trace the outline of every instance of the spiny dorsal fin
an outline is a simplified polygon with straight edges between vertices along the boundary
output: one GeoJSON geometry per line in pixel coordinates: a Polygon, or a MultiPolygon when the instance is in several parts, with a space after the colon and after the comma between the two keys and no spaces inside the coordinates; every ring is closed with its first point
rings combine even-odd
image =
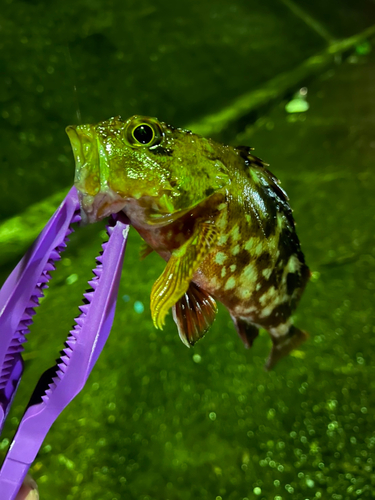
{"type": "Polygon", "coordinates": [[[191,282],[187,291],[172,308],[173,318],[177,326],[180,338],[184,344],[188,347],[193,345],[205,335],[215,318],[217,310],[216,302],[212,296],[192,282],[191,282]]]}
{"type": "MultiPolygon", "coordinates": [[[[251,180],[254,187],[263,201],[264,205],[268,207],[269,219],[276,214],[272,214],[273,210],[282,211],[288,220],[290,227],[294,227],[294,223],[288,197],[286,193],[280,185],[280,182],[274,174],[268,169],[269,165],[259,158],[251,154],[252,148],[245,146],[239,146],[235,148],[239,155],[244,161],[244,170],[251,180]]],[[[254,207],[249,200],[250,209],[254,214],[257,220],[261,222],[261,217],[255,206],[254,207]]]]}
{"type": "Polygon", "coordinates": [[[268,167],[270,165],[266,163],[261,159],[252,154],[253,148],[246,146],[238,146],[234,148],[239,154],[241,158],[245,160],[245,165],[248,166],[268,167]]]}

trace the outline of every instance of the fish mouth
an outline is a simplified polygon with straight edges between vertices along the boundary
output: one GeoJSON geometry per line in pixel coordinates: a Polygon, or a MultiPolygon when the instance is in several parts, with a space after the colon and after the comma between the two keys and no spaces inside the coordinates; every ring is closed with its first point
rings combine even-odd
{"type": "Polygon", "coordinates": [[[126,205],[127,201],[119,195],[109,189],[105,192],[100,192],[94,196],[78,191],[81,210],[81,218],[83,224],[93,223],[103,219],[113,214],[120,212],[126,205]]]}
{"type": "Polygon", "coordinates": [[[101,168],[108,160],[106,153],[102,145],[98,139],[97,132],[94,125],[81,125],[77,126],[67,126],[66,131],[70,140],[75,160],[75,179],[74,184],[78,191],[81,210],[81,216],[82,224],[94,223],[122,210],[126,203],[126,199],[115,192],[108,186],[107,180],[101,177],[101,168]]]}

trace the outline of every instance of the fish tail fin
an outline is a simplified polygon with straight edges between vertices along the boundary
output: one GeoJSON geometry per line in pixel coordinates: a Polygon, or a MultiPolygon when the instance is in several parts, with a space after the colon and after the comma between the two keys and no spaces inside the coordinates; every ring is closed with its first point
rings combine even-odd
{"type": "Polygon", "coordinates": [[[270,354],[265,365],[265,368],[267,371],[272,369],[276,364],[279,360],[288,355],[291,351],[295,349],[306,340],[307,340],[309,336],[307,332],[299,329],[292,324],[285,334],[280,334],[277,329],[273,329],[269,332],[271,336],[273,342],[273,346],[270,354]]]}

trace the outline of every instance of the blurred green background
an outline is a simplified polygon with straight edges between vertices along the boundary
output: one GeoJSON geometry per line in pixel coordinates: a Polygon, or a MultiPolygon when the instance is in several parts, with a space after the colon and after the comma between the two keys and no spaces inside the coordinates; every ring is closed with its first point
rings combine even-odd
{"type": "MultiPolygon", "coordinates": [[[[187,2],[128,0],[3,1],[0,13],[0,264],[2,282],[73,183],[74,161],[64,129],[68,124],[96,122],[115,115],[149,114],[177,126],[188,126],[229,143],[251,145],[278,176],[290,197],[302,246],[313,275],[296,314],[298,325],[311,333],[309,342],[267,374],[262,367],[272,344],[264,331],[250,352],[243,348],[227,312],[222,308],[210,333],[193,349],[187,349],[180,341],[171,317],[163,331],[155,331],[150,318],[148,294],[164,263],[154,254],[141,264],[138,256],[140,239],[133,231],[129,238],[116,316],[111,336],[83,391],[61,415],[49,433],[30,472],[39,484],[41,500],[193,500],[263,500],[362,499],[375,498],[375,371],[374,364],[375,334],[374,302],[375,280],[375,55],[372,49],[375,19],[375,3],[371,0],[296,1],[286,0],[194,0],[187,2]]],[[[26,348],[24,377],[0,442],[2,459],[40,373],[53,364],[71,326],[102,240],[104,226],[100,223],[75,232],[37,315],[26,348]]]]}

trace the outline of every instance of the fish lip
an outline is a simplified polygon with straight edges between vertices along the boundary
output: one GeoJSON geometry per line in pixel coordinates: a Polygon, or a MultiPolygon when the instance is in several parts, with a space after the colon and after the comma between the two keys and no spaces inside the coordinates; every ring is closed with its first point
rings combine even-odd
{"type": "Polygon", "coordinates": [[[82,144],[80,138],[80,137],[77,131],[77,127],[72,125],[68,125],[65,130],[69,138],[73,153],[76,164],[76,166],[80,167],[85,163],[83,160],[84,157],[83,152],[82,144]]]}
{"type": "Polygon", "coordinates": [[[100,192],[94,196],[83,193],[79,191],[79,198],[81,210],[81,221],[83,225],[93,223],[101,220],[113,214],[120,212],[126,204],[126,200],[116,193],[110,190],[104,192],[100,192]]]}

